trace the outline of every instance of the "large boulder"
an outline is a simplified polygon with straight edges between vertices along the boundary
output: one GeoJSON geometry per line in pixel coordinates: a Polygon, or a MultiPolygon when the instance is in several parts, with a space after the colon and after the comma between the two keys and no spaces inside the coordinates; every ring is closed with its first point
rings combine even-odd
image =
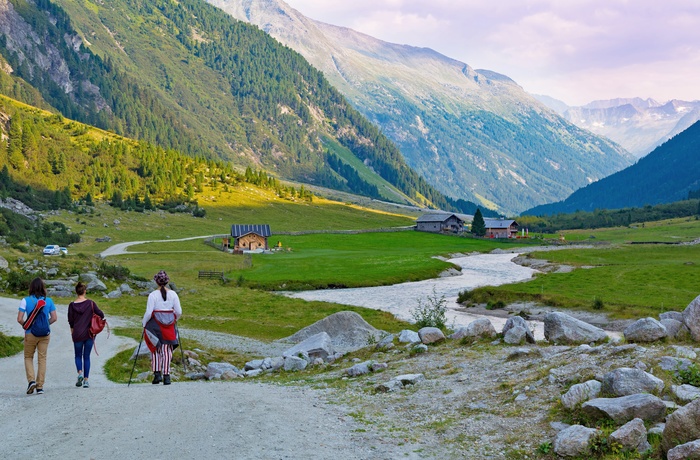
{"type": "Polygon", "coordinates": [[[666,418],[666,424],[663,432],[662,445],[664,452],[676,446],[700,439],[700,398],[675,411],[666,418]]]}
{"type": "Polygon", "coordinates": [[[439,328],[433,327],[422,327],[418,332],[420,338],[422,343],[427,345],[428,344],[436,343],[445,340],[444,334],[439,328]]]}
{"type": "Polygon", "coordinates": [[[420,338],[417,332],[410,330],[405,329],[400,332],[398,339],[399,343],[420,343],[420,338]]]}
{"type": "Polygon", "coordinates": [[[698,296],[689,304],[683,312],[683,323],[687,326],[691,333],[692,338],[696,341],[700,341],[700,296],[698,296]]]}
{"type": "Polygon", "coordinates": [[[102,292],[107,291],[107,287],[106,286],[101,280],[97,279],[93,279],[93,280],[88,282],[87,287],[87,291],[90,292],[102,292]]]}
{"type": "Polygon", "coordinates": [[[335,352],[331,338],[326,332],[321,332],[309,337],[302,342],[297,344],[283,352],[283,356],[298,356],[303,353],[313,360],[315,358],[319,358],[326,360],[329,356],[334,354],[335,352]]]}
{"type": "Polygon", "coordinates": [[[229,363],[223,362],[211,362],[207,365],[207,369],[205,373],[205,378],[209,380],[220,379],[226,374],[238,374],[242,375],[243,373],[235,366],[229,363]]]}
{"type": "Polygon", "coordinates": [[[646,421],[661,421],[665,417],[666,411],[666,404],[659,398],[653,395],[645,393],[619,397],[617,398],[597,398],[583,403],[582,408],[583,413],[595,419],[603,419],[607,418],[611,419],[617,423],[625,423],[635,418],[640,418],[646,421]]]}
{"type": "Polygon", "coordinates": [[[640,453],[644,452],[651,448],[651,446],[647,439],[647,431],[643,421],[641,418],[636,418],[616,430],[609,436],[608,441],[609,445],[619,445],[628,450],[635,450],[640,453]]]}
{"type": "Polygon", "coordinates": [[[510,330],[517,327],[521,327],[525,329],[526,333],[525,338],[527,342],[533,344],[535,343],[535,339],[533,334],[529,327],[528,323],[520,316],[513,316],[508,318],[502,330],[504,337],[508,332],[510,330]]]}
{"type": "Polygon", "coordinates": [[[544,324],[544,335],[547,340],[552,343],[573,344],[599,342],[604,341],[607,337],[605,331],[582,321],[560,312],[552,312],[545,315],[543,320],[544,324]]]}
{"type": "Polygon", "coordinates": [[[619,368],[604,375],[602,382],[602,389],[603,393],[616,396],[626,396],[641,393],[646,393],[659,392],[663,391],[665,385],[662,380],[654,376],[639,369],[633,368],[619,368]]]}
{"type": "Polygon", "coordinates": [[[595,436],[599,434],[599,430],[579,425],[573,425],[560,431],[556,436],[553,447],[556,454],[561,457],[579,457],[584,456],[590,453],[590,448],[591,442],[595,436]]]}
{"type": "Polygon", "coordinates": [[[507,330],[503,336],[503,340],[506,344],[513,345],[520,345],[527,341],[528,337],[532,333],[527,329],[518,325],[507,330]]]}
{"type": "Polygon", "coordinates": [[[698,399],[700,399],[700,389],[692,385],[686,384],[680,385],[672,385],[672,392],[675,397],[679,400],[685,403],[698,399]]]}
{"type": "Polygon", "coordinates": [[[669,311],[659,314],[659,320],[661,321],[669,319],[677,320],[678,321],[683,322],[683,312],[672,311],[669,311]]]}
{"type": "Polygon", "coordinates": [[[659,366],[662,370],[669,371],[676,371],[681,370],[686,371],[694,362],[687,358],[681,358],[669,356],[662,356],[659,362],[659,366]]]}
{"type": "Polygon", "coordinates": [[[566,409],[572,409],[582,403],[592,399],[597,398],[601,391],[601,383],[596,380],[590,380],[583,383],[573,385],[561,398],[562,404],[566,409]]]}
{"type": "Polygon", "coordinates": [[[666,329],[668,337],[672,338],[683,339],[690,336],[690,331],[683,322],[672,319],[663,319],[659,321],[666,329]]]}
{"type": "Polygon", "coordinates": [[[284,359],[283,369],[286,371],[300,371],[305,369],[308,365],[308,361],[300,357],[294,356],[285,356],[284,359]]]}
{"type": "Polygon", "coordinates": [[[489,319],[485,318],[480,318],[471,322],[463,329],[463,333],[461,338],[492,338],[496,336],[497,332],[492,324],[489,319]]]}
{"type": "Polygon", "coordinates": [[[683,444],[675,447],[671,449],[667,452],[667,460],[700,460],[700,439],[694,441],[683,444]]]}
{"type": "Polygon", "coordinates": [[[286,342],[297,343],[302,342],[310,337],[322,332],[327,333],[330,337],[334,347],[338,351],[345,353],[358,350],[378,341],[382,336],[382,332],[372,326],[363,319],[358,313],[349,311],[343,311],[331,315],[299,331],[291,336],[280,341],[286,342]]]}
{"type": "Polygon", "coordinates": [[[653,342],[665,337],[668,335],[665,326],[655,319],[650,317],[646,317],[636,321],[630,325],[623,331],[625,338],[628,342],[653,342]]]}

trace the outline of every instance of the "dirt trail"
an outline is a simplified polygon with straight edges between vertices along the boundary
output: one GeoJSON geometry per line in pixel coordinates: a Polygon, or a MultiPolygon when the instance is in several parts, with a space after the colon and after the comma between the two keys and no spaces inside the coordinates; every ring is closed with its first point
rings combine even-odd
{"type": "MultiPolygon", "coordinates": [[[[66,317],[67,305],[57,305],[59,321],[53,325],[48,354],[48,364],[44,395],[27,395],[22,353],[0,360],[0,428],[2,435],[0,458],[54,458],[127,459],[224,458],[251,459],[372,459],[417,458],[408,445],[398,446],[371,433],[354,431],[359,428],[347,412],[351,409],[325,403],[322,391],[239,381],[227,382],[176,382],[170,386],[146,384],[115,384],[107,380],[102,369],[103,364],[119,350],[136,346],[136,342],[125,337],[100,335],[96,341],[100,356],[93,355],[89,389],[74,387],[76,376],[72,344],[66,317]],[[34,425],[37,434],[30,434],[34,425]]],[[[23,331],[16,321],[18,299],[0,298],[0,331],[10,335],[21,335],[23,331]]]]}

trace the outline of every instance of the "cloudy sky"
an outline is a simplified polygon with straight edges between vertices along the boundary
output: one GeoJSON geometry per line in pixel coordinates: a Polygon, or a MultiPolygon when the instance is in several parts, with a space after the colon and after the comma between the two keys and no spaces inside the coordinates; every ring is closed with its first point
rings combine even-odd
{"type": "Polygon", "coordinates": [[[700,0],[349,0],[284,0],[309,18],[354,29],[389,42],[431,48],[476,68],[492,70],[509,76],[531,93],[550,95],[572,105],[582,105],[593,100],[626,97],[654,98],[662,102],[671,99],[700,100],[700,0]]]}

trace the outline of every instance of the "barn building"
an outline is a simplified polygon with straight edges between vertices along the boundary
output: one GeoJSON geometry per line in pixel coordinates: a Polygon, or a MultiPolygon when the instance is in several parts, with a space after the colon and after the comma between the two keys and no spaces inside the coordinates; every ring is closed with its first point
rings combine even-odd
{"type": "Polygon", "coordinates": [[[271,235],[270,227],[268,224],[256,225],[241,225],[235,224],[231,226],[231,235],[233,242],[233,251],[245,251],[268,250],[268,239],[271,235]]]}
{"type": "Polygon", "coordinates": [[[518,231],[518,223],[514,220],[509,220],[502,218],[498,219],[486,218],[484,220],[486,232],[485,233],[485,237],[494,238],[516,238],[518,231]]]}
{"type": "Polygon", "coordinates": [[[457,215],[448,213],[432,213],[420,216],[416,221],[416,230],[421,231],[437,233],[454,233],[458,234],[463,232],[465,220],[457,215]]]}

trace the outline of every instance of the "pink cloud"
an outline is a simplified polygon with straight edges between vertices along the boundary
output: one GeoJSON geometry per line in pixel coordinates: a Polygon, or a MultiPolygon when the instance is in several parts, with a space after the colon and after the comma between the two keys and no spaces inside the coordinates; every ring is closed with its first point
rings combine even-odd
{"type": "Polygon", "coordinates": [[[545,93],[571,104],[585,103],[593,99],[628,96],[689,99],[700,99],[700,89],[694,77],[700,73],[700,2],[689,0],[566,0],[501,0],[494,2],[471,0],[434,0],[430,2],[419,0],[355,0],[351,2],[329,2],[325,0],[287,0],[289,4],[310,18],[351,28],[389,42],[429,47],[477,68],[484,68],[508,75],[530,91],[537,92],[549,88],[556,92],[545,93]],[[596,76],[603,76],[608,85],[601,85],[596,76]],[[673,85],[674,95],[669,95],[669,84],[673,85]],[[627,94],[613,94],[616,89],[627,94]]]}

